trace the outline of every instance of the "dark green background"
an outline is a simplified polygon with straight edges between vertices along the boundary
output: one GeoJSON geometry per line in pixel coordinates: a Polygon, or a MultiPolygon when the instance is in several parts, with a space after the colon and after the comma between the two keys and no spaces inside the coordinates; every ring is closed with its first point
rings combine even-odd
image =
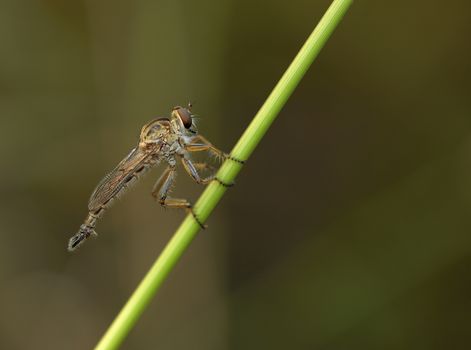
{"type": "MultiPolygon", "coordinates": [[[[124,349],[466,349],[471,341],[471,123],[470,118],[471,6],[469,1],[356,1],[238,178],[236,187],[230,190],[208,221],[209,228],[197,237],[124,344],[124,349]]],[[[118,1],[2,0],[0,6],[0,151],[2,163],[0,187],[0,349],[91,349],[181,222],[183,213],[160,209],[149,194],[159,171],[151,173],[108,211],[96,229],[100,236],[72,255],[65,250],[68,238],[76,232],[86,214],[88,197],[101,177],[121,160],[135,144],[142,124],[158,115],[166,115],[174,105],[193,101],[201,133],[223,149],[229,151],[328,6],[330,1],[118,1]]],[[[201,190],[181,171],[175,195],[196,199],[201,190]]]]}

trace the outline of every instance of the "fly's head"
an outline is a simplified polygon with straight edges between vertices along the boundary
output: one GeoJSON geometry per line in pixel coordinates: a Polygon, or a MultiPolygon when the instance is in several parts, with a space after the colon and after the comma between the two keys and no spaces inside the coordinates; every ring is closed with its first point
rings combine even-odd
{"type": "Polygon", "coordinates": [[[163,142],[169,133],[170,131],[170,121],[166,118],[158,118],[144,125],[141,131],[140,138],[140,145],[145,146],[149,146],[153,144],[157,144],[163,142]]]}
{"type": "Polygon", "coordinates": [[[179,106],[174,107],[171,114],[171,118],[172,122],[176,129],[176,131],[182,134],[191,135],[197,134],[197,130],[194,121],[194,116],[191,111],[192,104],[188,104],[188,107],[186,108],[179,106]]]}

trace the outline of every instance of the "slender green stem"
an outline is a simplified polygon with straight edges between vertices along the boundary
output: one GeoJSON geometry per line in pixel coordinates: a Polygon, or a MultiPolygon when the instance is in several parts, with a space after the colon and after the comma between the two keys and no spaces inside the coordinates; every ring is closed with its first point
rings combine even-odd
{"type": "MultiPolygon", "coordinates": [[[[278,83],[234,148],[231,153],[232,157],[242,160],[247,160],[254,150],[300,81],[351,4],[353,0],[334,0],[329,8],[278,83]]],[[[170,241],[98,344],[94,350],[106,350],[117,349],[120,345],[150,302],[167,276],[201,227],[190,214],[188,215],[170,241]]],[[[205,222],[227,189],[214,180],[205,190],[195,205],[194,210],[201,221],[205,222]]],[[[224,162],[217,175],[219,179],[225,183],[232,183],[243,166],[239,163],[229,159],[224,162]]]]}

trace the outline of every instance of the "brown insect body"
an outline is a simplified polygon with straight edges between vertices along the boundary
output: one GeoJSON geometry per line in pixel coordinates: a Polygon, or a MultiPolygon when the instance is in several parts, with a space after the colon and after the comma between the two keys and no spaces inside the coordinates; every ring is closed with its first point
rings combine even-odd
{"type": "Polygon", "coordinates": [[[192,212],[191,204],[185,199],[168,198],[168,193],[175,177],[176,155],[180,158],[185,169],[197,183],[206,184],[214,179],[214,174],[202,179],[198,170],[211,168],[205,163],[193,163],[190,157],[190,152],[208,151],[223,159],[228,156],[216,148],[203,137],[197,134],[190,109],[177,106],[172,111],[170,118],[159,118],[151,121],[142,128],[138,145],[108,174],[102,179],[91,195],[88,206],[89,213],[77,233],[69,240],[68,251],[74,250],[92,235],[96,235],[95,228],[97,221],[111,204],[113,200],[123,194],[125,190],[151,168],[163,161],[168,164],[167,168],[154,186],[152,194],[162,206],[186,209],[192,212]]]}

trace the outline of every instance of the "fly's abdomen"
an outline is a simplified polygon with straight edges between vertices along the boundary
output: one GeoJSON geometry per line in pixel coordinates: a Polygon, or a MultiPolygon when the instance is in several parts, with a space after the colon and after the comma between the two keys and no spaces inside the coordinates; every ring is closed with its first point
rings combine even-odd
{"type": "Polygon", "coordinates": [[[80,227],[79,231],[72,237],[70,239],[68,245],[68,251],[72,251],[79,247],[83,242],[91,236],[97,234],[94,230],[97,218],[94,214],[89,213],[84,223],[80,227]]]}
{"type": "Polygon", "coordinates": [[[115,171],[105,177],[95,190],[89,202],[89,213],[83,224],[80,227],[79,232],[69,239],[68,250],[72,251],[79,247],[81,244],[91,236],[97,235],[95,228],[96,222],[104,213],[107,208],[111,205],[114,200],[124,193],[126,189],[137,181],[155,162],[154,163],[142,164],[139,168],[125,176],[118,176],[115,171]]]}
{"type": "MultiPolygon", "coordinates": [[[[69,240],[68,250],[73,251],[92,235],[96,235],[95,228],[96,222],[103,214],[106,209],[111,205],[115,198],[119,197],[149,169],[157,164],[162,157],[161,150],[165,142],[164,134],[168,133],[169,128],[167,119],[163,120],[158,120],[157,122],[161,131],[158,135],[157,139],[149,140],[143,140],[142,137],[138,145],[107,175],[102,179],[91,195],[88,205],[89,214],[77,233],[69,240]]],[[[149,130],[145,129],[147,138],[149,130]]]]}
{"type": "Polygon", "coordinates": [[[129,187],[138,181],[140,177],[146,173],[155,163],[149,163],[147,164],[143,164],[137,169],[127,174],[121,174],[114,172],[110,173],[102,180],[93,193],[90,199],[88,207],[89,211],[100,217],[102,216],[104,210],[111,206],[114,200],[124,194],[129,187]]]}

